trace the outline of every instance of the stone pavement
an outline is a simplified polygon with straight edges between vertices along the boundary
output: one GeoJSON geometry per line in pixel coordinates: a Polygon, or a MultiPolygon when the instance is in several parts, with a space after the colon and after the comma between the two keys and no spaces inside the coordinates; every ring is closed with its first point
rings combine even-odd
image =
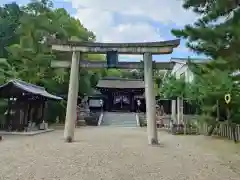
{"type": "Polygon", "coordinates": [[[95,180],[99,179],[108,180],[189,180],[240,180],[240,173],[237,168],[240,167],[240,157],[234,149],[228,148],[230,143],[224,144],[224,141],[211,139],[201,136],[174,136],[161,131],[158,136],[162,144],[158,147],[154,147],[147,145],[147,136],[145,128],[102,127],[85,127],[76,129],[75,138],[76,142],[69,144],[63,142],[63,131],[60,130],[45,134],[29,137],[6,136],[0,144],[0,180],[74,180],[95,180]],[[224,149],[224,151],[219,151],[219,148],[224,149]]]}

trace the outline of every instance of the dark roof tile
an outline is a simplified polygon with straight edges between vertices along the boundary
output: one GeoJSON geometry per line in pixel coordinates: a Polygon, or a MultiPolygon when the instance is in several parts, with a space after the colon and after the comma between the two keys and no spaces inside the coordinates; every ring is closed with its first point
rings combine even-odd
{"type": "Polygon", "coordinates": [[[12,80],[5,84],[1,86],[0,87],[0,96],[4,98],[4,97],[8,97],[10,95],[14,96],[15,95],[21,93],[19,92],[29,93],[33,95],[40,96],[50,99],[55,100],[62,100],[62,98],[51,94],[46,91],[44,87],[39,86],[32,84],[19,80],[15,80],[17,79],[13,80],[12,80]],[[16,89],[15,91],[12,89],[16,89]]]}

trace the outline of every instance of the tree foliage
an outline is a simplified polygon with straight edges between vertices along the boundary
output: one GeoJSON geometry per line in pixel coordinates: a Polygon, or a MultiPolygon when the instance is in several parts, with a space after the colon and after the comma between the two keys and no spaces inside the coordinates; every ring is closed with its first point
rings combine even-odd
{"type": "MultiPolygon", "coordinates": [[[[94,33],[85,28],[80,21],[80,20],[73,17],[63,8],[53,8],[53,4],[51,0],[32,0],[27,4],[22,6],[15,3],[6,4],[0,7],[0,85],[11,79],[21,79],[28,82],[43,86],[49,91],[59,95],[67,95],[68,91],[69,73],[69,69],[59,68],[54,70],[50,65],[52,60],[62,60],[71,59],[71,54],[58,52],[53,52],[49,46],[45,43],[47,38],[56,38],[60,40],[70,40],[89,41],[93,42],[96,40],[94,33]]],[[[143,75],[142,71],[134,71],[114,69],[80,69],[79,78],[79,96],[87,95],[92,93],[100,78],[106,76],[129,78],[143,78],[143,75]]],[[[55,116],[61,112],[64,120],[64,115],[66,103],[64,102],[61,104],[50,103],[48,108],[55,116]]],[[[104,56],[96,54],[83,54],[85,60],[95,61],[104,60],[104,56]]],[[[54,119],[54,116],[49,118],[54,119]]]]}
{"type": "Polygon", "coordinates": [[[230,121],[239,123],[239,89],[239,77],[231,75],[235,72],[239,70],[240,51],[239,47],[240,43],[240,10],[239,1],[231,0],[214,0],[216,1],[208,0],[201,1],[195,0],[183,0],[183,7],[188,10],[191,10],[197,14],[198,19],[191,25],[187,25],[182,29],[173,29],[172,32],[176,37],[187,39],[187,47],[197,53],[206,55],[210,60],[209,62],[198,64],[192,62],[188,64],[195,77],[193,82],[187,85],[185,91],[186,96],[196,101],[200,104],[203,111],[215,117],[218,122],[222,113],[226,115],[226,109],[230,108],[231,112],[230,111],[231,116],[230,119],[224,118],[230,121]],[[224,99],[224,94],[231,93],[232,99],[230,105],[226,106],[224,99]]]}
{"type": "MultiPolygon", "coordinates": [[[[71,55],[66,57],[61,53],[52,52],[50,47],[45,43],[46,37],[54,37],[63,40],[74,38],[83,41],[95,41],[95,35],[84,27],[79,20],[72,17],[69,14],[65,9],[61,8],[54,9],[51,0],[34,0],[27,4],[28,5],[21,6],[15,3],[6,4],[0,7],[0,82],[1,84],[11,79],[21,79],[28,82],[43,86],[48,90],[59,95],[64,95],[68,93],[69,69],[52,69],[50,65],[52,60],[59,60],[67,58],[71,58],[71,55]]],[[[80,86],[79,95],[91,93],[92,87],[95,87],[99,77],[102,75],[100,70],[89,71],[87,70],[81,70],[79,82],[80,86]]],[[[103,57],[99,55],[86,55],[86,59],[103,59],[103,57]]],[[[58,108],[58,112],[65,110],[64,106],[62,110],[58,108]]]]}
{"type": "Polygon", "coordinates": [[[160,91],[160,95],[165,98],[170,99],[176,99],[178,97],[183,97],[185,93],[185,82],[183,78],[178,79],[173,75],[169,75],[164,81],[161,87],[160,91]]]}

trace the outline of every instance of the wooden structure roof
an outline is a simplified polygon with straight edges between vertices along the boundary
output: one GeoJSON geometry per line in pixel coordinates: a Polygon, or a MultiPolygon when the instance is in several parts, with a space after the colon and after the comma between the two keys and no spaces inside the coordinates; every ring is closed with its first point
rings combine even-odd
{"type": "Polygon", "coordinates": [[[113,88],[118,89],[144,89],[145,87],[144,82],[143,80],[131,79],[112,78],[107,78],[99,80],[98,85],[97,83],[97,88],[108,88],[115,89],[113,88]]]}
{"type": "Polygon", "coordinates": [[[39,86],[32,84],[19,80],[12,80],[1,86],[0,87],[0,98],[6,98],[13,97],[17,97],[26,95],[39,96],[43,97],[47,99],[54,100],[62,100],[62,98],[51,94],[46,91],[44,87],[39,86]]]}

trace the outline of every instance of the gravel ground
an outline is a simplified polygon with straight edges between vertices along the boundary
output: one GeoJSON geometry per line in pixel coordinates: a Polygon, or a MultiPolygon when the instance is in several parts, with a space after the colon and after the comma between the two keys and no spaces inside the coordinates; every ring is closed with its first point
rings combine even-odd
{"type": "Polygon", "coordinates": [[[93,180],[97,179],[110,180],[190,180],[240,180],[240,173],[236,166],[240,167],[240,156],[235,152],[226,150],[220,153],[213,148],[210,148],[225,143],[220,140],[211,140],[202,136],[174,136],[161,131],[159,134],[161,145],[157,147],[147,146],[147,138],[146,129],[130,128],[104,127],[86,127],[77,129],[75,135],[76,142],[70,144],[64,143],[62,138],[63,132],[62,130],[30,137],[5,137],[0,144],[0,180],[56,180],[93,180]]]}

